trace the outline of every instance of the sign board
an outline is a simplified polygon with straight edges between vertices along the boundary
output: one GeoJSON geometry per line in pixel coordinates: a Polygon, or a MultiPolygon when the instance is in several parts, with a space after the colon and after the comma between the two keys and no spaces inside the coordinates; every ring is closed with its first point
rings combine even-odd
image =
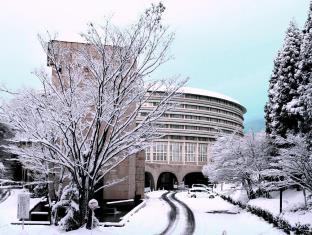
{"type": "Polygon", "coordinates": [[[21,193],[19,194],[18,195],[18,205],[17,218],[20,219],[29,219],[30,200],[30,196],[29,193],[21,193]]]}

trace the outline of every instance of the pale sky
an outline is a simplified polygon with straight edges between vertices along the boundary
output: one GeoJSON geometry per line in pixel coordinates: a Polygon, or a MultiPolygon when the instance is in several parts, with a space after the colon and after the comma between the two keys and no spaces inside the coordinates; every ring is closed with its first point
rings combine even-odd
{"type": "MultiPolygon", "coordinates": [[[[176,34],[170,53],[176,58],[159,69],[155,76],[168,77],[179,74],[183,77],[190,77],[188,86],[219,92],[234,98],[247,108],[246,123],[263,119],[263,108],[267,98],[268,83],[273,66],[273,60],[278,50],[282,45],[284,35],[290,20],[294,18],[300,27],[304,24],[307,15],[309,0],[197,0],[190,1],[175,0],[166,0],[162,1],[166,7],[165,21],[176,34]]],[[[129,1],[115,0],[90,0],[86,1],[74,0],[26,0],[0,0],[0,33],[1,37],[0,50],[0,82],[5,84],[12,89],[16,89],[27,86],[37,88],[39,84],[31,73],[34,69],[45,65],[46,59],[40,47],[37,37],[37,33],[43,33],[47,30],[58,33],[61,40],[75,41],[79,38],[78,34],[86,29],[86,23],[93,22],[100,24],[105,16],[112,17],[113,22],[121,26],[135,22],[139,14],[154,1],[148,0],[133,0],[129,1]]]]}

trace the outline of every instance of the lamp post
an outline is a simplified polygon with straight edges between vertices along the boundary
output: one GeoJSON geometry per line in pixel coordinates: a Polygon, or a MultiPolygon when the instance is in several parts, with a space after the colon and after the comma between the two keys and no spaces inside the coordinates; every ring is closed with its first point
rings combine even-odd
{"type": "Polygon", "coordinates": [[[92,211],[91,220],[91,235],[92,235],[93,225],[94,210],[98,208],[99,208],[98,203],[99,202],[95,199],[91,199],[88,204],[88,206],[91,210],[92,211]]]}

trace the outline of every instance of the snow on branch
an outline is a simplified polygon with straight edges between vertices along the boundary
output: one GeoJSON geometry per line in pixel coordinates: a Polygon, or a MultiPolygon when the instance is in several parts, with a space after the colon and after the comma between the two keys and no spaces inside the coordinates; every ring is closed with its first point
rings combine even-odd
{"type": "MultiPolygon", "coordinates": [[[[154,71],[171,57],[167,52],[175,35],[162,22],[162,15],[165,9],[161,3],[149,8],[139,19],[137,23],[125,29],[119,29],[109,21],[102,25],[90,24],[86,33],[82,34],[83,43],[59,41],[48,33],[46,41],[40,36],[40,41],[47,57],[47,63],[53,74],[49,74],[44,70],[38,70],[33,73],[40,80],[42,85],[40,90],[26,89],[19,93],[14,95],[12,99],[4,104],[0,112],[0,120],[10,126],[16,133],[7,149],[18,156],[24,167],[33,171],[57,174],[63,167],[70,176],[80,193],[82,198],[89,197],[96,190],[95,186],[102,177],[128,157],[132,157],[137,153],[142,150],[155,139],[161,137],[156,128],[156,123],[162,115],[176,105],[174,99],[178,95],[178,90],[185,84],[187,80],[171,79],[150,79],[154,71]],[[156,93],[155,88],[162,87],[162,100],[142,119],[138,119],[144,107],[149,104],[156,93]]],[[[114,184],[121,181],[117,181],[109,184],[114,184]]]]}

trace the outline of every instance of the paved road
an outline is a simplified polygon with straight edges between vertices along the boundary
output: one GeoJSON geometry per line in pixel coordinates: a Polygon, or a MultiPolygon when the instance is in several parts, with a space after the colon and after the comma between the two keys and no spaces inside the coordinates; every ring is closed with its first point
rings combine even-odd
{"type": "Polygon", "coordinates": [[[193,212],[191,210],[186,204],[175,197],[176,192],[172,193],[173,192],[168,192],[162,195],[162,199],[166,202],[167,202],[171,209],[169,215],[169,221],[168,225],[165,229],[160,235],[175,234],[187,235],[191,235],[194,233],[195,227],[195,220],[193,212]]]}

